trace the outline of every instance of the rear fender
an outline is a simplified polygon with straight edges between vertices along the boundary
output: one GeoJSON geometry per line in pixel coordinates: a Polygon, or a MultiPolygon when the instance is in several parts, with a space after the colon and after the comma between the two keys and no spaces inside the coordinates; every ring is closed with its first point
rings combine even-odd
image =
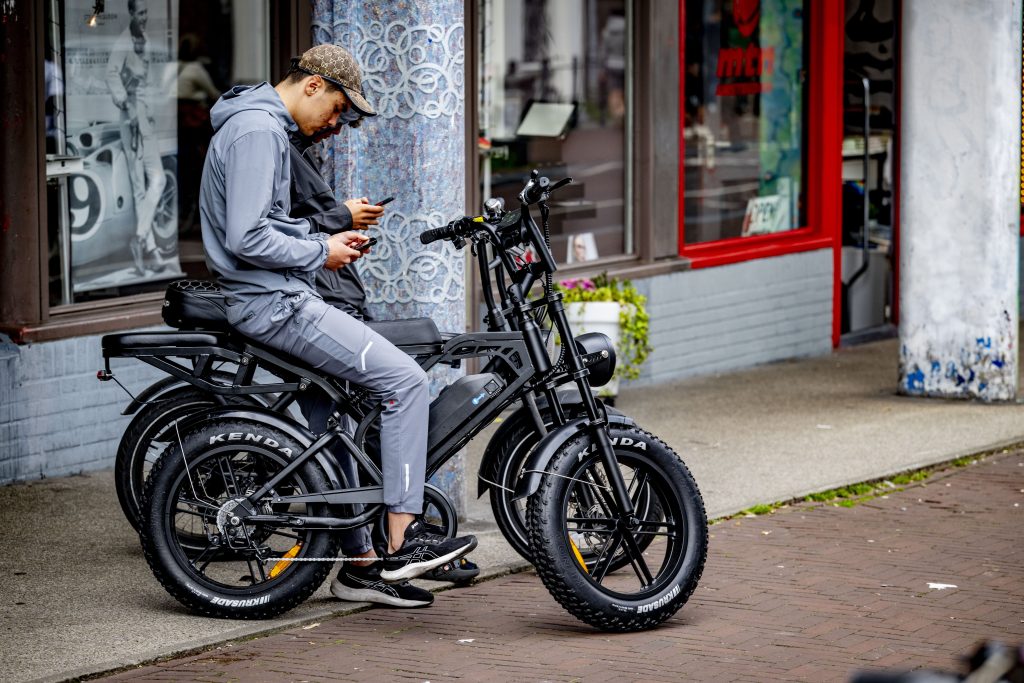
{"type": "Polygon", "coordinates": [[[168,376],[148,386],[132,399],[122,412],[121,415],[130,415],[136,413],[142,406],[153,398],[178,385],[185,386],[185,382],[173,376],[168,376]]]}
{"type": "MultiPolygon", "coordinates": [[[[314,436],[298,422],[286,416],[263,407],[248,407],[226,406],[203,411],[187,418],[180,423],[182,431],[199,426],[210,419],[241,419],[266,424],[284,432],[300,443],[304,449],[310,446],[315,440],[314,436]]],[[[339,475],[340,468],[334,455],[327,449],[322,449],[313,456],[325,471],[332,489],[343,489],[342,479],[339,475]]]]}
{"type": "MultiPolygon", "coordinates": [[[[538,490],[543,474],[554,456],[564,444],[586,429],[587,418],[582,418],[572,421],[548,433],[533,451],[527,461],[516,485],[513,500],[517,500],[530,496],[538,490]]],[[[636,426],[635,421],[630,417],[620,414],[613,414],[609,412],[607,419],[610,426],[618,426],[629,427],[636,426]]]]}

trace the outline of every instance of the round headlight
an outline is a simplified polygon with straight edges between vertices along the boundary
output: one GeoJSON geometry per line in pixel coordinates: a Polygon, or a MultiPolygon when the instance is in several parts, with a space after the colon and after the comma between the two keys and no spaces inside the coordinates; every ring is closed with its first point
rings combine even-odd
{"type": "Polygon", "coordinates": [[[588,383],[593,387],[602,386],[611,380],[616,364],[616,357],[615,350],[608,336],[601,333],[591,332],[578,335],[575,339],[577,348],[581,354],[590,354],[606,352],[598,361],[588,366],[589,372],[588,383]]]}

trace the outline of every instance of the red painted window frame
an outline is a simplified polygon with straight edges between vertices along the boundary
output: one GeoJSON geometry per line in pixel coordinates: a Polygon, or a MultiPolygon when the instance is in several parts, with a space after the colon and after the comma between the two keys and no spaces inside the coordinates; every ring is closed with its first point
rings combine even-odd
{"type": "MultiPolygon", "coordinates": [[[[678,227],[679,255],[689,260],[692,268],[712,267],[755,259],[827,248],[834,248],[834,266],[838,271],[841,252],[841,177],[843,53],[844,49],[842,4],[831,0],[810,0],[810,42],[808,134],[806,175],[807,225],[785,233],[726,239],[690,245],[685,243],[685,141],[682,134],[683,116],[685,109],[685,75],[686,0],[679,0],[680,66],[678,227]]],[[[839,312],[840,291],[834,287],[834,311],[839,312]]],[[[837,344],[838,324],[834,324],[834,337],[837,344]]]]}

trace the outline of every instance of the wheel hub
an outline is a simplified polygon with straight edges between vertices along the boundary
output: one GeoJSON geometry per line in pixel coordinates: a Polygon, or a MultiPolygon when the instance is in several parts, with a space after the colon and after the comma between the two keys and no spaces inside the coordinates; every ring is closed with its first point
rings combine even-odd
{"type": "Polygon", "coordinates": [[[244,498],[236,498],[225,502],[218,511],[216,521],[217,527],[222,537],[230,544],[233,539],[245,539],[247,535],[243,521],[247,514],[244,498]]]}

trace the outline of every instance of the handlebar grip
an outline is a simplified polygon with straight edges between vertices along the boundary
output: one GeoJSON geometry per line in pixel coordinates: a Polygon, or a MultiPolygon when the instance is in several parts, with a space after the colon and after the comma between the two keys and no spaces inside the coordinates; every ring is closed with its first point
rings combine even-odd
{"type": "Polygon", "coordinates": [[[452,229],[450,225],[438,228],[428,229],[421,233],[420,238],[421,243],[425,245],[429,244],[433,242],[451,237],[452,229]]]}

